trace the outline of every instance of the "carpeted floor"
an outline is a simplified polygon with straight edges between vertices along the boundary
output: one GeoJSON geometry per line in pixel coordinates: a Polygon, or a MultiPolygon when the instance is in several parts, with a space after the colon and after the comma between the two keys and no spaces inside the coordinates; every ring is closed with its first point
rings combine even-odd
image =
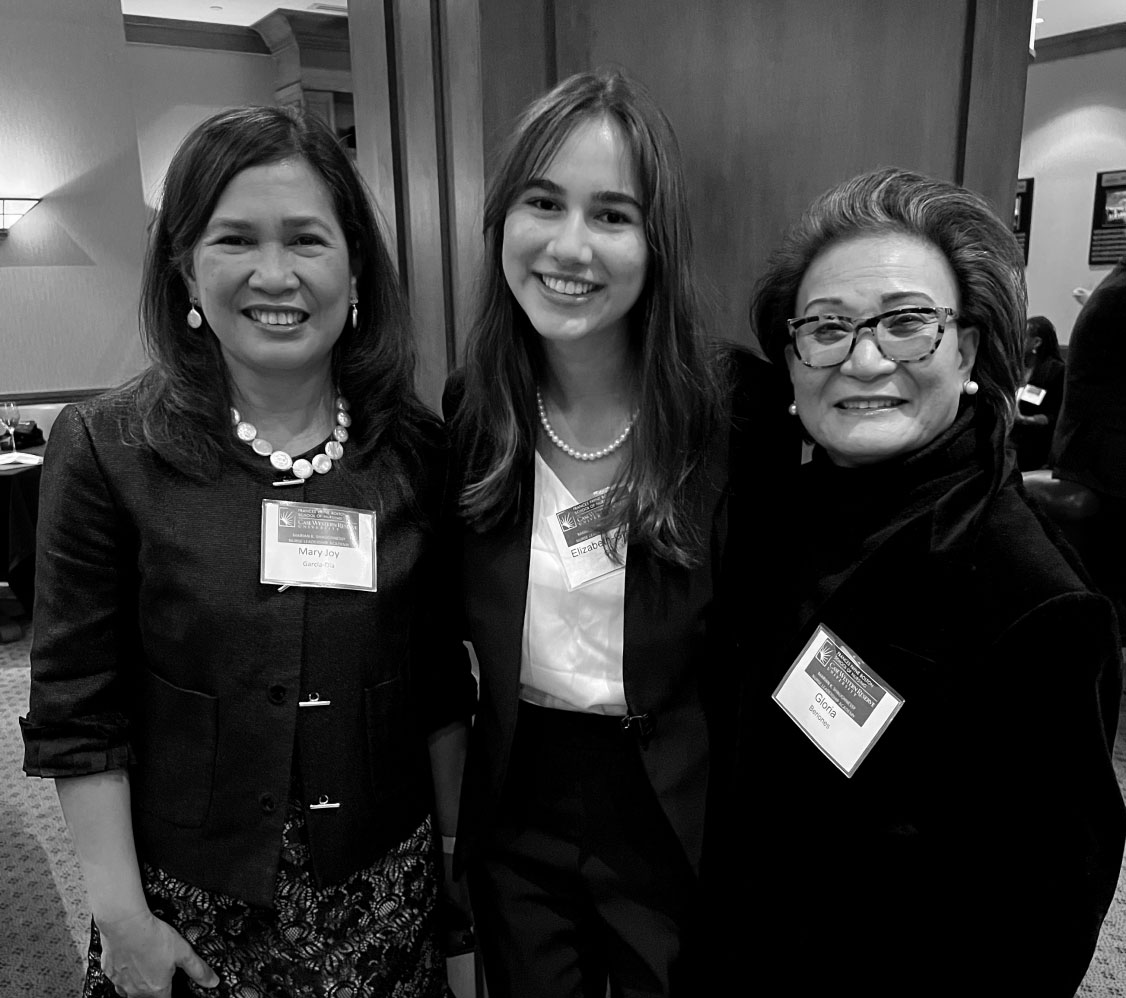
{"type": "MultiPolygon", "coordinates": [[[[0,998],[70,998],[80,993],[89,920],[78,864],[73,857],[52,781],[26,779],[21,772],[22,750],[17,718],[26,711],[29,681],[28,664],[30,636],[21,641],[0,645],[0,998]]],[[[1119,880],[1115,901],[1104,923],[1097,951],[1077,998],[1126,998],[1126,873],[1119,880]]],[[[1126,793],[1126,700],[1114,755],[1120,785],[1126,793]]]]}

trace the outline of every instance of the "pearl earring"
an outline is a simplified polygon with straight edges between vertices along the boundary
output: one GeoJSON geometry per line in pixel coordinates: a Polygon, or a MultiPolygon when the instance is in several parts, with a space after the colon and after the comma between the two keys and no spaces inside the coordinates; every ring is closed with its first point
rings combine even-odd
{"type": "Polygon", "coordinates": [[[194,296],[190,298],[190,309],[187,315],[187,323],[190,328],[194,330],[199,329],[202,325],[203,320],[201,315],[197,308],[198,300],[194,296]]]}
{"type": "Polygon", "coordinates": [[[971,379],[968,379],[963,382],[962,389],[963,393],[969,396],[975,395],[979,390],[979,386],[977,382],[971,379]]]}
{"type": "Polygon", "coordinates": [[[789,403],[788,409],[788,413],[792,416],[796,416],[798,411],[796,401],[789,403]]]}
{"type": "Polygon", "coordinates": [[[351,306],[351,320],[352,328],[355,329],[358,323],[358,297],[352,296],[350,300],[351,306]]]}

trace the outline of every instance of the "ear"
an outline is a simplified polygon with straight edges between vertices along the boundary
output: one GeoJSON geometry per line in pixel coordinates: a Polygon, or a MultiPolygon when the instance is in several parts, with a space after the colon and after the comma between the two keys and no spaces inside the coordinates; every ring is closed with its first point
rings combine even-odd
{"type": "Polygon", "coordinates": [[[198,288],[191,269],[191,262],[190,260],[181,267],[181,275],[187,288],[190,298],[198,298],[198,288]]]}
{"type": "Polygon", "coordinates": [[[970,378],[976,358],[979,342],[979,332],[976,326],[963,327],[959,326],[957,331],[958,335],[958,369],[961,376],[965,378],[970,378]]]}

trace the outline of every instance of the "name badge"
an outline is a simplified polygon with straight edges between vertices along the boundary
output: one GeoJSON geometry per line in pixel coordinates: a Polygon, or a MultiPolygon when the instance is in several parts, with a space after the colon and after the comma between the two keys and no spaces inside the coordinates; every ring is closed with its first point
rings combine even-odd
{"type": "Polygon", "coordinates": [[[827,627],[820,625],[774,692],[773,698],[820,750],[848,777],[852,776],[904,702],[891,688],[827,627]]]}
{"type": "Polygon", "coordinates": [[[376,512],[329,505],[275,500],[262,500],[260,582],[287,586],[319,587],[376,591],[376,512]]]}
{"type": "Polygon", "coordinates": [[[573,591],[616,572],[624,571],[625,545],[620,543],[618,551],[623,560],[618,564],[610,558],[600,529],[602,520],[612,505],[610,490],[606,489],[575,505],[557,512],[551,533],[563,565],[568,591],[573,591]]]}
{"type": "Polygon", "coordinates": [[[1018,401],[1025,401],[1035,405],[1040,405],[1046,394],[1046,390],[1037,386],[1031,384],[1027,384],[1022,388],[1018,394],[1018,401]]]}

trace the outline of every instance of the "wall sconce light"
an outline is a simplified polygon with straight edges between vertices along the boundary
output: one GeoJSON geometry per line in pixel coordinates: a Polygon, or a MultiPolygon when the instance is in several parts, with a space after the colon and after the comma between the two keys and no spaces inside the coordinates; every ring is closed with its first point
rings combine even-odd
{"type": "Polygon", "coordinates": [[[41,199],[19,198],[0,198],[0,239],[7,237],[9,229],[32,208],[39,203],[41,199]]]}

